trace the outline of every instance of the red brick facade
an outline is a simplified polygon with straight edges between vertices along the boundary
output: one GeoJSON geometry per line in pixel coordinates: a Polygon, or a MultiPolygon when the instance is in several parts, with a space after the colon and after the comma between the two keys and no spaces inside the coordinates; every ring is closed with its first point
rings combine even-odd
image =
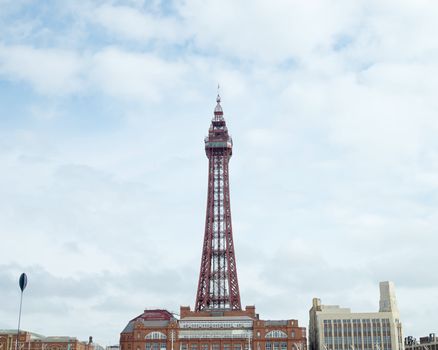
{"type": "Polygon", "coordinates": [[[122,332],[120,338],[120,350],[265,350],[306,350],[307,341],[305,327],[300,327],[297,320],[261,320],[255,312],[255,306],[247,306],[245,310],[235,311],[205,311],[199,312],[191,311],[189,307],[181,307],[179,320],[166,310],[147,310],[141,315],[131,320],[122,332]]]}
{"type": "MultiPolygon", "coordinates": [[[[25,331],[20,331],[18,346],[18,350],[95,350],[95,344],[86,342],[82,342],[73,337],[47,337],[37,334],[25,331]]],[[[16,346],[17,332],[12,330],[0,330],[0,350],[16,350],[16,346]]]]}

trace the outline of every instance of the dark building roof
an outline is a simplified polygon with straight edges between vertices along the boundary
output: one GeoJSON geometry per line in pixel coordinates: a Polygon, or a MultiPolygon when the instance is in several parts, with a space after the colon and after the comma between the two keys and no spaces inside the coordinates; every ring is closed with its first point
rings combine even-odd
{"type": "Polygon", "coordinates": [[[123,333],[131,333],[134,329],[134,324],[137,322],[142,322],[143,325],[147,327],[158,327],[156,328],[166,327],[170,321],[175,320],[173,314],[166,310],[160,309],[155,309],[151,310],[146,310],[140,315],[131,320],[126,326],[122,332],[123,333]]]}

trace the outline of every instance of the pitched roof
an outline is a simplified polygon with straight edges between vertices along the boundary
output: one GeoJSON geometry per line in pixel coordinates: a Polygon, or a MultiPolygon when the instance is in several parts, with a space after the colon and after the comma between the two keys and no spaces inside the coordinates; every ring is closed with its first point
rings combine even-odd
{"type": "Polygon", "coordinates": [[[162,309],[153,309],[151,310],[146,310],[140,315],[129,321],[128,323],[121,333],[129,333],[134,330],[134,326],[136,322],[140,322],[146,327],[154,327],[161,328],[167,326],[171,320],[176,320],[172,313],[166,310],[162,309]]]}

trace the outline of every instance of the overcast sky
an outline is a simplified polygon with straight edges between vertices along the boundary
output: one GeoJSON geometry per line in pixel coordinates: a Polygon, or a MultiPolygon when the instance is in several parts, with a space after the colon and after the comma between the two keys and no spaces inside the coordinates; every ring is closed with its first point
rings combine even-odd
{"type": "Polygon", "coordinates": [[[147,308],[157,307],[179,312],[179,305],[194,305],[198,277],[205,216],[207,168],[203,142],[213,115],[218,82],[221,86],[222,106],[235,144],[230,165],[231,206],[242,305],[254,305],[263,319],[297,318],[302,326],[308,326],[308,313],[313,297],[320,297],[323,304],[337,304],[367,313],[378,309],[378,282],[394,280],[405,334],[419,336],[438,331],[438,210],[438,2],[431,0],[314,0],[128,1],[72,0],[60,1],[0,0],[0,328],[16,328],[18,319],[19,295],[18,276],[26,271],[30,280],[24,297],[22,328],[46,335],[70,335],[86,340],[90,334],[101,345],[115,344],[126,323],[147,308]]]}

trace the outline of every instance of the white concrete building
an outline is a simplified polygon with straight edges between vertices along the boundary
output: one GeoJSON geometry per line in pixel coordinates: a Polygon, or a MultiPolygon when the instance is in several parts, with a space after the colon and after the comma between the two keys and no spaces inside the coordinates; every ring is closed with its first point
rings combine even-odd
{"type": "Polygon", "coordinates": [[[309,312],[310,313],[309,330],[309,350],[404,350],[402,329],[395,295],[394,284],[391,282],[380,282],[380,307],[378,312],[356,313],[352,313],[349,308],[342,308],[336,305],[322,305],[320,299],[314,298],[312,307],[309,312]]]}

